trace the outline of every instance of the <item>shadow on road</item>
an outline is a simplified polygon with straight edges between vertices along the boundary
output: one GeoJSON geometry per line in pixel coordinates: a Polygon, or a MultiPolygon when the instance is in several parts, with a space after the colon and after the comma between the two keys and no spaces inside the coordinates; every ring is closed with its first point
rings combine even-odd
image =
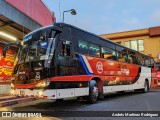
{"type": "MultiPolygon", "coordinates": [[[[88,101],[79,101],[76,99],[72,99],[70,100],[56,101],[56,102],[54,101],[42,102],[32,105],[18,107],[14,107],[13,110],[18,111],[23,111],[32,110],[39,111],[43,110],[44,112],[44,110],[61,111],[71,110],[72,112],[72,110],[86,106],[88,106],[93,105],[86,102],[88,101]]],[[[94,104],[98,104],[105,101],[107,102],[108,101],[119,99],[131,96],[139,95],[143,94],[147,94],[148,93],[136,92],[127,92],[123,93],[115,93],[109,94],[104,97],[105,98],[100,100],[94,104]]],[[[158,92],[156,91],[150,91],[153,92],[158,92]]]]}

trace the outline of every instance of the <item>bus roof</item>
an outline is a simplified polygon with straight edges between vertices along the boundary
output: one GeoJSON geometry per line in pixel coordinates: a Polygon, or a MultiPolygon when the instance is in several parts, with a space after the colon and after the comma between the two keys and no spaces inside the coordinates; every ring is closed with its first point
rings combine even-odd
{"type": "MultiPolygon", "coordinates": [[[[90,32],[84,30],[75,26],[69,24],[63,23],[56,23],[54,24],[59,24],[61,26],[68,26],[79,30],[87,33],[97,37],[100,38],[101,38],[101,40],[109,42],[121,47],[126,48],[132,51],[137,52],[136,50],[129,48],[125,46],[119,44],[110,40],[111,39],[104,38],[100,36],[90,32]]],[[[149,56],[143,53],[140,53],[139,51],[140,55],[141,54],[145,56],[149,56]]],[[[149,57],[151,57],[150,55],[149,57]]]]}
{"type": "MultiPolygon", "coordinates": [[[[84,32],[99,38],[104,41],[106,41],[114,44],[121,47],[126,48],[132,51],[136,52],[139,52],[133,49],[127,47],[114,42],[109,39],[101,37],[101,36],[95,34],[84,30],[75,26],[65,23],[56,23],[46,26],[40,28],[35,30],[24,36],[25,37],[34,33],[40,30],[41,30],[55,26],[61,27],[65,27],[66,26],[71,27],[84,32]]],[[[143,53],[140,53],[139,51],[140,55],[141,54],[145,56],[149,56],[143,53]]],[[[150,55],[149,57],[151,57],[150,55]]]]}

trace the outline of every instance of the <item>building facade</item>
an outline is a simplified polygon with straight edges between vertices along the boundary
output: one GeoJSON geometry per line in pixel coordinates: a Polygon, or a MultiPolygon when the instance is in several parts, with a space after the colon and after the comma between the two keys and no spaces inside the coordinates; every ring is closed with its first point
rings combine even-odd
{"type": "Polygon", "coordinates": [[[113,41],[125,46],[133,49],[143,53],[149,55],[153,57],[155,61],[160,61],[160,26],[156,26],[158,27],[152,27],[144,29],[141,29],[129,31],[120,32],[108,34],[105,34],[99,35],[105,38],[107,38],[113,41]]]}

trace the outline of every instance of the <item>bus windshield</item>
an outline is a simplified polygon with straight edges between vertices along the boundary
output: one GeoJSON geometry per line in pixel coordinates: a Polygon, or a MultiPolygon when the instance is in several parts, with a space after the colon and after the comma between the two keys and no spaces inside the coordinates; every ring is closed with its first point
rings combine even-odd
{"type": "Polygon", "coordinates": [[[44,30],[46,31],[42,30],[44,31],[39,31],[35,33],[29,35],[25,37],[23,41],[24,43],[23,47],[19,56],[19,62],[30,62],[35,61],[48,59],[49,55],[54,53],[50,53],[53,52],[53,48],[55,43],[54,40],[56,32],[57,31],[51,30],[44,30]]]}

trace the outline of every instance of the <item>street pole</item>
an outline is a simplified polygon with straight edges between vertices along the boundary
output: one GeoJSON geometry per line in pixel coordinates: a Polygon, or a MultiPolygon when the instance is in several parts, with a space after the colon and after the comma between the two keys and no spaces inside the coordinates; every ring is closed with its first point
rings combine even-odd
{"type": "Polygon", "coordinates": [[[62,21],[64,24],[64,13],[67,12],[71,12],[72,15],[76,15],[76,11],[74,9],[70,9],[72,10],[63,11],[63,17],[62,21]]]}

